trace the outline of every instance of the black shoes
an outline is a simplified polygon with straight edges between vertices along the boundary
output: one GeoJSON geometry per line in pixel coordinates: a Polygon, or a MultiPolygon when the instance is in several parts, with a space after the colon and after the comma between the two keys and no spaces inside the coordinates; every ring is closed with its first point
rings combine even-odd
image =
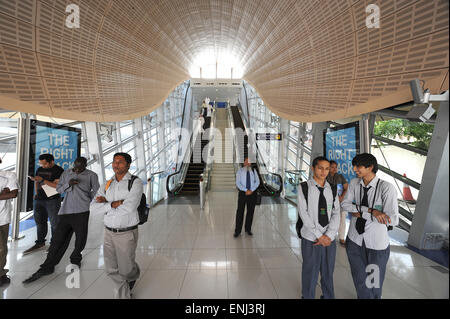
{"type": "Polygon", "coordinates": [[[136,280],[128,282],[129,287],[130,291],[132,290],[136,282],[136,280]]]}
{"type": "Polygon", "coordinates": [[[23,252],[23,255],[26,255],[36,251],[41,250],[45,248],[45,244],[35,244],[35,245],[28,249],[23,252]]]}
{"type": "Polygon", "coordinates": [[[0,287],[4,285],[6,285],[10,283],[10,279],[6,274],[1,277],[0,278],[0,287]]]}
{"type": "Polygon", "coordinates": [[[81,269],[81,262],[71,262],[71,264],[78,266],[79,269],[81,269]]]}
{"type": "Polygon", "coordinates": [[[52,274],[54,271],[45,270],[41,269],[40,269],[32,275],[21,283],[26,284],[33,282],[37,280],[43,276],[52,274]]]}
{"type": "MultiPolygon", "coordinates": [[[[250,231],[245,231],[247,235],[248,234],[249,236],[253,236],[253,233],[250,231]]],[[[235,232],[233,236],[234,236],[234,238],[238,237],[240,234],[241,233],[237,233],[235,232]]]]}

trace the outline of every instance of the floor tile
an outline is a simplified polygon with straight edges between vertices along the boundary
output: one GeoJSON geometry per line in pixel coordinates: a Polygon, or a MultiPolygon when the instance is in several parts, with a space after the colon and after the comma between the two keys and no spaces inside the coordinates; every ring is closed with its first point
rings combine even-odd
{"type": "Polygon", "coordinates": [[[227,270],[197,269],[189,269],[186,274],[180,294],[180,299],[225,299],[228,297],[227,280],[227,270]]]}

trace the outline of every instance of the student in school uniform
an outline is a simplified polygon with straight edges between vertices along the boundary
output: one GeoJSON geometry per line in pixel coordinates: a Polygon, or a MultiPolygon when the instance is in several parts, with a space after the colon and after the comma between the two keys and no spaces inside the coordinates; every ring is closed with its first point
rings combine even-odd
{"type": "Polygon", "coordinates": [[[301,231],[301,249],[303,262],[302,269],[302,298],[307,299],[314,299],[318,278],[320,272],[321,277],[322,299],[335,299],[334,290],[333,277],[336,255],[336,243],[335,239],[339,225],[340,215],[340,209],[339,200],[331,186],[326,180],[330,167],[330,162],[324,157],[318,157],[313,160],[312,169],[314,174],[312,179],[307,181],[308,190],[307,199],[305,197],[302,188],[299,188],[298,195],[298,212],[303,224],[301,231]]]}
{"type": "Polygon", "coordinates": [[[352,161],[353,168],[357,176],[350,182],[348,190],[341,206],[343,210],[353,213],[346,241],[346,249],[354,283],[359,299],[380,299],[382,294],[382,287],[386,271],[386,267],[390,253],[390,248],[388,232],[394,226],[398,225],[399,217],[398,209],[397,192],[394,186],[388,182],[380,179],[376,175],[378,168],[377,160],[372,154],[364,153],[355,156],[352,161]]]}
{"type": "MultiPolygon", "coordinates": [[[[338,173],[338,169],[337,162],[330,160],[330,172],[328,176],[327,175],[327,180],[330,184],[334,184],[338,186],[339,201],[342,202],[344,198],[348,188],[348,183],[344,176],[338,173]]],[[[340,224],[338,232],[339,237],[339,241],[342,246],[345,246],[346,221],[347,212],[343,210],[341,210],[340,220],[340,224]]]]}

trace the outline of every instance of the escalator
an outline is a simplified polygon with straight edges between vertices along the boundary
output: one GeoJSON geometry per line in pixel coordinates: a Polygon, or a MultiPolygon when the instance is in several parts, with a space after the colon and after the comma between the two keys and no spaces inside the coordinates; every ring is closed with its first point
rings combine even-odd
{"type": "MultiPolygon", "coordinates": [[[[256,163],[252,163],[252,168],[256,170],[258,174],[260,180],[260,184],[257,190],[261,196],[280,196],[283,189],[282,177],[279,174],[268,172],[262,156],[260,152],[257,143],[256,145],[256,163]]],[[[233,118],[234,128],[237,129],[239,128],[246,132],[246,126],[243,121],[242,114],[239,106],[230,106],[231,114],[233,118]]],[[[248,157],[248,135],[244,133],[244,138],[238,138],[237,140],[240,160],[242,163],[244,158],[248,157]],[[243,142],[244,145],[240,144],[243,142]]]]}
{"type": "MultiPolygon", "coordinates": [[[[202,157],[203,151],[208,144],[209,140],[201,138],[204,136],[199,131],[191,133],[191,139],[188,145],[191,145],[193,140],[195,140],[193,147],[187,150],[186,156],[189,156],[189,160],[184,160],[179,170],[176,172],[168,176],[166,184],[166,188],[169,195],[175,196],[184,195],[191,195],[198,196],[200,191],[200,176],[203,174],[206,164],[202,157]]],[[[211,121],[206,120],[204,126],[204,130],[210,129],[211,121]]]]}
{"type": "Polygon", "coordinates": [[[194,155],[199,158],[201,158],[202,151],[207,144],[209,140],[204,140],[198,137],[194,145],[193,151],[191,155],[186,174],[184,182],[182,187],[178,193],[180,195],[199,195],[199,189],[200,175],[204,172],[205,164],[202,158],[201,163],[194,163],[194,155]]]}

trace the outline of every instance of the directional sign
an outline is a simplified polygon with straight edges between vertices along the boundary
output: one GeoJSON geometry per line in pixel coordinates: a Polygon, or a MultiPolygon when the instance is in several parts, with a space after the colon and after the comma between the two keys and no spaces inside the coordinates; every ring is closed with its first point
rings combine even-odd
{"type": "Polygon", "coordinates": [[[276,140],[281,141],[282,139],[282,134],[280,133],[256,133],[256,140],[276,140]]]}

